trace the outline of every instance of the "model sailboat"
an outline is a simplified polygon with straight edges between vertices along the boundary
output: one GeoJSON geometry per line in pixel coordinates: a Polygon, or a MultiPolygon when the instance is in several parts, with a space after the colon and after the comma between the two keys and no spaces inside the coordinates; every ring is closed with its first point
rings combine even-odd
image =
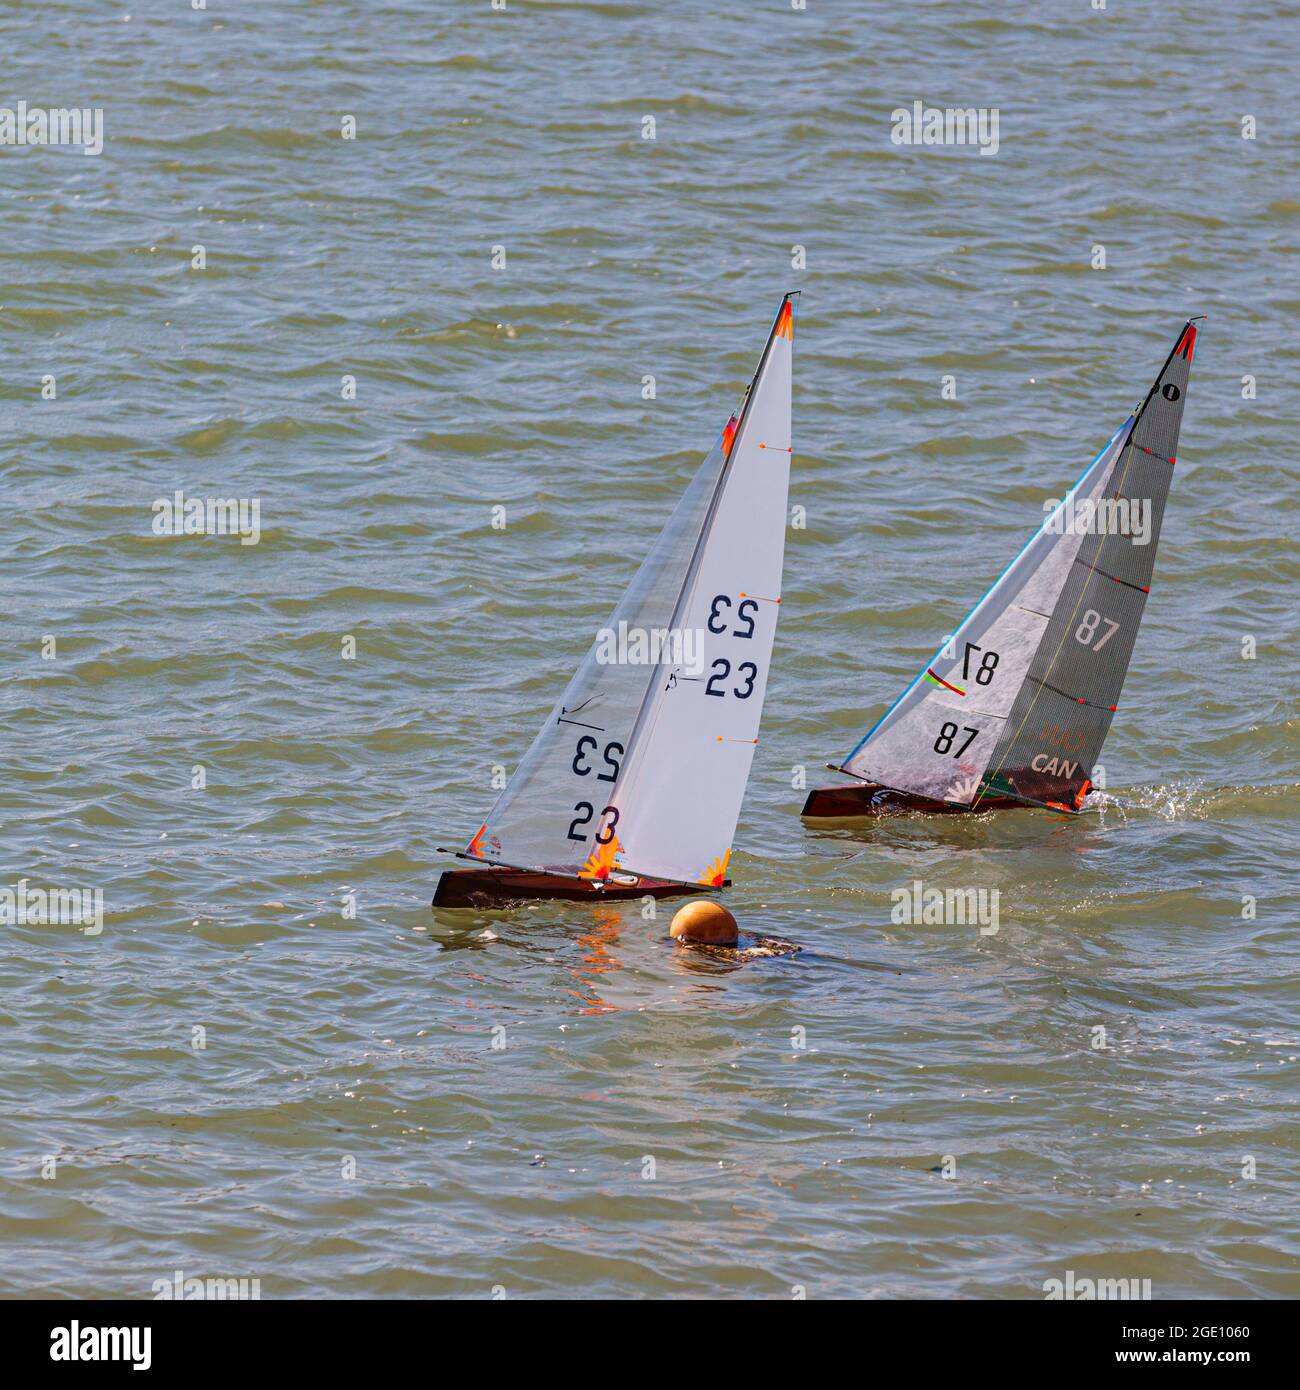
{"type": "Polygon", "coordinates": [[[732,840],[755,751],[780,601],[791,445],[791,381],[795,294],[784,298],[738,416],[730,418],[642,565],[482,826],[458,856],[479,865],[442,874],[432,903],[436,907],[488,906],[536,898],[664,897],[725,887],[732,840]]]}
{"type": "Polygon", "coordinates": [[[837,768],[859,784],[811,791],[803,816],[857,816],[894,810],[979,811],[1029,805],[1077,813],[1090,789],[1092,770],[1117,706],[1150,587],[1163,514],[1176,458],[1180,425],[1197,330],[1189,319],[1142,405],[1129,417],[1016,559],[900,697],[837,768]]]}

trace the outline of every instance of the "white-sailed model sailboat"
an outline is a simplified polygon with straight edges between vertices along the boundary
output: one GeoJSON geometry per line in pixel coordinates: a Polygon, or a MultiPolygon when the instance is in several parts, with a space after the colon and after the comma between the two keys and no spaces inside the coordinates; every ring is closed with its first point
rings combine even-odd
{"type": "Polygon", "coordinates": [[[791,445],[791,384],[795,294],[785,295],[739,413],[729,420],[634,578],[487,818],[459,857],[479,867],[443,872],[432,903],[436,907],[488,906],[537,898],[593,899],[675,895],[725,887],[732,842],[754,754],[780,603],[791,445]]]}
{"type": "Polygon", "coordinates": [[[858,785],[812,790],[802,812],[806,817],[859,816],[896,810],[979,811],[1030,805],[1077,813],[1091,786],[1091,773],[1117,706],[1149,591],[1164,510],[1176,459],[1180,426],[1197,330],[1189,319],[1150,391],[998,581],[837,770],[856,778],[858,785]]]}

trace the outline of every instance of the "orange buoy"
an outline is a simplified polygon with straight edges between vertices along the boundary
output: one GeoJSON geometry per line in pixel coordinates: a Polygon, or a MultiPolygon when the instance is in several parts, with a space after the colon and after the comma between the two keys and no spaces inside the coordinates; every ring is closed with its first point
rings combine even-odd
{"type": "Polygon", "coordinates": [[[670,937],[719,945],[735,945],[738,939],[737,921],[729,910],[711,899],[698,899],[687,904],[676,912],[670,926],[670,937]]]}

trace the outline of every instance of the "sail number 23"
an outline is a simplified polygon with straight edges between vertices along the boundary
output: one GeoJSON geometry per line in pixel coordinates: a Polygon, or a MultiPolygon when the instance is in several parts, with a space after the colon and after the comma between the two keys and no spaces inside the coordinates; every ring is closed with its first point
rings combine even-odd
{"type": "MultiPolygon", "coordinates": [[[[742,598],[735,611],[736,626],[730,629],[729,636],[752,640],[755,630],[754,614],[758,611],[758,602],[751,598],[742,598]]],[[[713,598],[706,626],[710,632],[719,635],[728,634],[729,611],[733,605],[732,597],[721,593],[713,598]]],[[[710,675],[705,687],[706,695],[724,698],[728,692],[722,685],[732,673],[731,663],[725,657],[712,661],[710,675]]],[[[736,674],[741,683],[733,687],[729,693],[740,699],[747,699],[753,694],[758,668],[755,663],[746,661],[737,665],[736,674]]]]}
{"type": "MultiPolygon", "coordinates": [[[[568,838],[585,844],[588,835],[576,833],[590,824],[596,811],[591,802],[581,801],[574,806],[576,814],[569,827],[568,838]]],[[[596,843],[603,845],[608,843],[613,838],[619,817],[618,809],[612,805],[605,807],[600,816],[604,821],[603,829],[596,836],[596,843]]]]}
{"type": "MultiPolygon", "coordinates": [[[[580,777],[590,775],[593,769],[587,758],[599,747],[598,740],[589,735],[584,735],[578,740],[571,770],[580,777]]],[[[608,742],[603,751],[604,764],[607,770],[597,773],[597,780],[614,783],[617,779],[620,768],[620,761],[614,755],[621,756],[624,752],[623,745],[615,741],[608,742]]]]}
{"type": "MultiPolygon", "coordinates": [[[[747,639],[752,639],[755,630],[754,615],[758,610],[758,602],[751,598],[743,598],[736,610],[737,622],[744,625],[733,628],[730,635],[747,639]]],[[[726,633],[727,615],[725,610],[730,610],[733,602],[730,596],[723,594],[715,595],[711,605],[707,625],[709,631],[718,635],[726,633]]]]}
{"type": "MultiPolygon", "coordinates": [[[[578,740],[571,766],[574,773],[584,777],[596,772],[596,780],[612,783],[616,782],[620,769],[624,746],[616,741],[607,742],[601,752],[604,770],[597,771],[597,765],[590,760],[600,746],[598,740],[590,735],[584,735],[578,740]]],[[[582,843],[587,839],[586,827],[590,826],[596,811],[592,803],[581,801],[574,806],[575,816],[568,828],[568,839],[582,843]]],[[[606,806],[601,813],[604,828],[596,835],[596,844],[607,844],[613,837],[619,814],[615,806],[606,806]]]]}

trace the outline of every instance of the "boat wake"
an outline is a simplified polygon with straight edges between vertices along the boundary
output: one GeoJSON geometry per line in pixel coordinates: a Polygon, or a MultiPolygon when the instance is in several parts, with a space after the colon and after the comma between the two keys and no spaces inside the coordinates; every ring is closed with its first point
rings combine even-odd
{"type": "Polygon", "coordinates": [[[1281,813],[1300,789],[1294,784],[1255,786],[1207,786],[1203,777],[1188,780],[1126,789],[1120,792],[1092,791],[1085,800],[1083,812],[1096,811],[1103,817],[1161,819],[1172,822],[1207,820],[1273,811],[1281,813]]]}

